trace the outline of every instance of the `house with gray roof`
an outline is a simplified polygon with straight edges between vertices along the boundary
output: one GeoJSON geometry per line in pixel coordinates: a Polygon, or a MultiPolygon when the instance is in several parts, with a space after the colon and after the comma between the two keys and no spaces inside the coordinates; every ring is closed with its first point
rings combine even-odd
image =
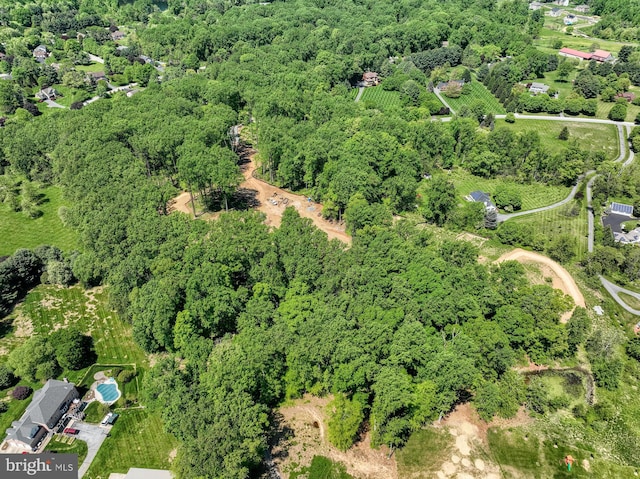
{"type": "Polygon", "coordinates": [[[69,408],[74,399],[78,398],[79,394],[73,383],[49,379],[43,387],[35,392],[31,402],[20,419],[13,422],[11,426],[7,431],[7,436],[6,440],[9,444],[26,449],[35,449],[37,445],[56,425],[69,408]]]}

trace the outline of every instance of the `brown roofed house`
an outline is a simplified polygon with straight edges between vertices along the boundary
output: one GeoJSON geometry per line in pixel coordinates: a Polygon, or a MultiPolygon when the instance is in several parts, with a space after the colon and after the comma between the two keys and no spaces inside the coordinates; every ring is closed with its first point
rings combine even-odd
{"type": "Polygon", "coordinates": [[[368,87],[371,86],[377,86],[380,82],[378,74],[374,72],[369,71],[364,73],[362,79],[364,83],[364,86],[368,87]]]}

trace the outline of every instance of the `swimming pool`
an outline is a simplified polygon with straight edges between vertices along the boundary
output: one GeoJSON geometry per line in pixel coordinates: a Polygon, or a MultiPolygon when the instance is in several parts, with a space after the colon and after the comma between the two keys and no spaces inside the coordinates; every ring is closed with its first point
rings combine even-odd
{"type": "Polygon", "coordinates": [[[96,386],[97,393],[98,399],[101,399],[101,402],[110,403],[116,401],[120,396],[120,392],[117,386],[117,384],[114,378],[110,378],[105,382],[96,386]]]}

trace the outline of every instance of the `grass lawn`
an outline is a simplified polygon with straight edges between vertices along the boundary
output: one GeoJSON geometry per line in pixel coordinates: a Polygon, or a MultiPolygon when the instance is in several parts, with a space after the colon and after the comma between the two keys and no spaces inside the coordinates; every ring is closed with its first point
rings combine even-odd
{"type": "Polygon", "coordinates": [[[126,473],[130,467],[161,469],[168,469],[170,464],[170,453],[177,445],[177,441],[170,435],[163,431],[161,420],[143,409],[132,409],[122,412],[112,429],[110,435],[103,444],[85,477],[89,479],[107,478],[111,472],[126,473]]]}
{"type": "Polygon", "coordinates": [[[399,478],[407,478],[411,477],[415,479],[436,477],[436,473],[440,470],[443,462],[449,458],[452,450],[453,442],[453,437],[447,432],[443,430],[438,430],[432,427],[427,427],[413,433],[403,448],[398,450],[396,454],[398,474],[399,478]]]}
{"type": "MultiPolygon", "coordinates": [[[[596,115],[597,118],[608,119],[608,114],[615,104],[614,102],[604,102],[600,100],[598,102],[598,107],[596,115]]],[[[633,122],[636,118],[640,111],[640,106],[634,105],[628,102],[627,107],[627,113],[625,121],[629,122],[633,122]]],[[[638,94],[637,89],[631,89],[634,93],[638,94]]]]}
{"type": "Polygon", "coordinates": [[[28,337],[34,334],[48,335],[58,327],[66,327],[75,326],[81,331],[92,336],[99,365],[76,371],[63,371],[59,377],[66,377],[72,382],[79,384],[85,376],[92,376],[95,371],[108,369],[111,364],[137,364],[139,372],[146,362],[146,355],[135,343],[132,336],[131,326],[119,318],[107,305],[106,293],[99,289],[84,291],[81,287],[61,288],[49,285],[40,285],[30,292],[22,303],[7,317],[0,321],[2,347],[0,351],[0,361],[16,347],[23,343],[28,337]]]}
{"type": "MultiPolygon", "coordinates": [[[[498,185],[509,184],[519,191],[523,200],[522,210],[529,210],[555,203],[566,197],[570,193],[570,188],[562,186],[548,186],[537,183],[527,184],[516,183],[502,178],[489,179],[477,177],[462,169],[455,169],[447,178],[454,183],[459,197],[467,196],[471,191],[480,190],[493,194],[498,185]]],[[[427,180],[424,179],[421,186],[426,186],[427,180]]]]}
{"type": "Polygon", "coordinates": [[[64,226],[57,213],[58,209],[64,205],[61,188],[51,186],[39,191],[45,196],[42,204],[38,207],[44,214],[38,218],[32,220],[20,212],[14,212],[6,204],[0,204],[0,231],[2,231],[0,245],[0,256],[12,254],[17,248],[32,248],[44,244],[54,245],[65,251],[70,251],[78,248],[77,235],[72,229],[64,226]]]}
{"type": "MultiPolygon", "coordinates": [[[[596,42],[598,48],[612,52],[616,56],[622,46],[630,43],[626,43],[601,39],[585,38],[579,36],[567,35],[562,31],[564,25],[559,23],[563,20],[554,19],[547,17],[545,21],[545,27],[541,29],[539,38],[534,40],[534,45],[546,52],[558,52],[552,48],[554,40],[558,39],[562,40],[562,46],[565,47],[589,52],[591,47],[596,42]]],[[[578,28],[588,25],[584,22],[578,24],[578,28]]]]}
{"type": "Polygon", "coordinates": [[[105,68],[104,64],[96,62],[92,62],[91,64],[87,65],[78,65],[75,67],[77,71],[88,72],[104,72],[105,68]]]}
{"type": "Polygon", "coordinates": [[[86,415],[84,421],[90,423],[99,424],[105,416],[110,411],[109,407],[97,401],[92,401],[87,407],[84,411],[86,415]]]}
{"type": "Polygon", "coordinates": [[[536,120],[518,120],[514,123],[508,123],[499,118],[496,122],[496,128],[505,127],[516,132],[534,131],[539,134],[542,145],[552,154],[559,153],[564,150],[572,139],[577,140],[581,148],[590,151],[603,151],[608,159],[612,160],[617,158],[619,154],[619,145],[617,129],[614,125],[585,123],[536,120]],[[569,129],[569,140],[565,141],[557,139],[564,125],[569,129]]]}
{"type": "Polygon", "coordinates": [[[352,476],[347,473],[343,464],[337,463],[326,457],[322,456],[314,456],[309,467],[302,467],[300,471],[292,471],[289,476],[290,479],[300,479],[304,478],[313,479],[353,479],[352,476]]]}
{"type": "Polygon", "coordinates": [[[359,102],[372,105],[376,108],[381,108],[397,106],[398,107],[402,105],[399,92],[395,91],[386,91],[380,86],[374,87],[366,87],[359,102]]]}
{"type": "Polygon", "coordinates": [[[568,235],[576,241],[575,249],[576,259],[581,260],[587,251],[587,213],[586,208],[576,206],[576,202],[574,201],[566,205],[547,211],[532,214],[510,220],[511,221],[531,225],[534,232],[541,234],[548,240],[552,240],[559,235],[564,234],[568,235]],[[571,210],[575,208],[580,212],[575,216],[571,216],[571,210]]]}
{"type": "Polygon", "coordinates": [[[490,428],[487,433],[490,458],[500,465],[505,477],[550,478],[568,478],[572,477],[583,478],[609,478],[632,477],[634,469],[603,460],[598,454],[594,456],[591,452],[574,446],[575,441],[570,439],[545,440],[534,433],[518,428],[505,430],[496,428],[490,428]],[[568,454],[573,455],[575,462],[570,472],[564,464],[563,459],[568,454]]]}
{"type": "Polygon", "coordinates": [[[78,465],[82,464],[88,452],[87,444],[83,441],[71,437],[59,435],[55,435],[47,445],[45,450],[63,454],[78,454],[78,465]]]}
{"type": "Polygon", "coordinates": [[[640,300],[632,296],[622,292],[619,292],[619,297],[629,306],[635,309],[640,309],[640,300]]]}
{"type": "Polygon", "coordinates": [[[449,98],[444,95],[445,100],[457,113],[462,106],[463,105],[470,105],[478,101],[482,102],[485,105],[486,113],[504,114],[505,110],[499,102],[483,84],[474,79],[470,84],[470,90],[468,94],[463,94],[458,98],[449,98]]]}

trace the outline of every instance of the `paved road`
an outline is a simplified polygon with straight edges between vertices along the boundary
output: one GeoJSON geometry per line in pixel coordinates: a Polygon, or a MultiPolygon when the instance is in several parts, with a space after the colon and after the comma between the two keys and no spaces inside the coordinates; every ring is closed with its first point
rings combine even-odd
{"type": "Polygon", "coordinates": [[[617,303],[624,309],[633,315],[640,316],[640,310],[633,309],[627,304],[619,297],[619,293],[625,293],[639,300],[640,300],[640,294],[635,292],[619,286],[611,282],[602,276],[600,274],[599,278],[601,282],[604,287],[610,294],[617,303]]]}
{"type": "Polygon", "coordinates": [[[364,87],[360,86],[362,87],[359,87],[359,90],[355,99],[355,102],[359,102],[361,98],[364,91],[364,87]]]}
{"type": "Polygon", "coordinates": [[[87,442],[88,450],[87,456],[78,470],[78,478],[81,479],[88,470],[92,462],[96,456],[111,427],[104,427],[79,421],[75,421],[72,427],[80,430],[76,437],[77,439],[87,442]]]}
{"type": "MultiPolygon", "coordinates": [[[[531,115],[525,115],[516,113],[514,118],[519,119],[541,120],[550,121],[558,121],[569,122],[586,123],[609,124],[616,125],[635,126],[635,123],[631,122],[618,122],[610,120],[590,118],[585,118],[562,116],[553,116],[543,115],[539,116],[531,115]]],[[[507,115],[496,115],[495,118],[500,119],[504,119],[507,115]]]]}
{"type": "MultiPolygon", "coordinates": [[[[446,107],[451,111],[451,113],[455,114],[455,110],[451,107],[441,94],[439,89],[434,87],[433,91],[434,93],[437,97],[443,104],[446,107]]],[[[445,121],[451,121],[449,120],[451,119],[447,120],[445,121]]]]}
{"type": "MultiPolygon", "coordinates": [[[[136,87],[139,84],[135,83],[132,83],[127,85],[119,87],[113,87],[110,91],[109,89],[109,93],[113,93],[136,87]]],[[[95,96],[83,102],[83,105],[86,106],[100,99],[102,97],[98,96],[95,96]]]]}
{"type": "Polygon", "coordinates": [[[52,100],[46,100],[44,101],[48,106],[50,108],[56,108],[65,109],[66,107],[52,100]]]}
{"type": "Polygon", "coordinates": [[[91,61],[98,63],[104,64],[104,60],[101,58],[95,55],[88,53],[88,56],[91,61]]]}

